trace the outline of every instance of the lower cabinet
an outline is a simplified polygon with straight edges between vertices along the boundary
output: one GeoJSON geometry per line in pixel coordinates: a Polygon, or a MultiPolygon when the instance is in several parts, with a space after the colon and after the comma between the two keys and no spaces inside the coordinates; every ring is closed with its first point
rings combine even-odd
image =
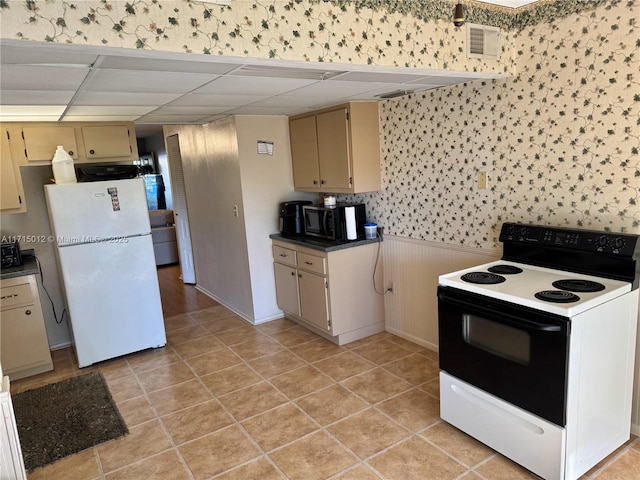
{"type": "Polygon", "coordinates": [[[35,274],[0,280],[0,361],[4,373],[14,380],[51,370],[53,368],[35,274]]]}
{"type": "Polygon", "coordinates": [[[284,311],[292,313],[298,316],[300,315],[300,303],[298,291],[298,273],[297,269],[280,263],[274,263],[278,306],[284,311]]]}
{"type": "Polygon", "coordinates": [[[375,268],[375,264],[378,253],[378,244],[376,243],[326,252],[278,240],[273,240],[274,267],[277,299],[278,305],[288,317],[340,345],[384,331],[384,312],[383,297],[375,292],[373,285],[374,267],[376,272],[376,284],[382,285],[382,262],[375,268]]]}

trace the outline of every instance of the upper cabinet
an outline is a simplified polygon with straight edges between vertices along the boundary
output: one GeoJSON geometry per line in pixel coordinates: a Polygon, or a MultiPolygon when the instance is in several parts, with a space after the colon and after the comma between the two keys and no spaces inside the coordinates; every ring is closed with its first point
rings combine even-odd
{"type": "Polygon", "coordinates": [[[21,165],[41,165],[50,163],[58,145],[62,145],[76,163],[88,163],[98,161],[125,161],[136,160],[138,156],[136,138],[133,123],[96,123],[88,124],[74,123],[6,124],[11,134],[12,152],[20,152],[15,159],[21,165]]]}
{"type": "Polygon", "coordinates": [[[0,171],[0,210],[4,213],[21,213],[26,211],[26,205],[24,201],[24,196],[22,183],[19,168],[13,161],[13,157],[9,143],[10,135],[6,128],[2,128],[1,132],[0,171]]]}
{"type": "Polygon", "coordinates": [[[26,126],[22,127],[22,137],[24,141],[25,151],[25,156],[29,162],[48,160],[52,159],[58,145],[62,145],[67,153],[75,160],[79,159],[74,127],[53,125],[54,126],[26,126]]]}
{"type": "Polygon", "coordinates": [[[289,122],[293,172],[295,190],[302,191],[330,193],[357,193],[381,190],[381,183],[378,104],[374,102],[353,102],[291,117],[289,122]]]}
{"type": "Polygon", "coordinates": [[[133,135],[135,146],[135,134],[132,135],[133,129],[126,125],[113,125],[111,126],[86,126],[82,127],[82,134],[84,142],[84,149],[87,159],[100,159],[120,157],[130,157],[133,153],[133,147],[131,141],[133,135]]]}

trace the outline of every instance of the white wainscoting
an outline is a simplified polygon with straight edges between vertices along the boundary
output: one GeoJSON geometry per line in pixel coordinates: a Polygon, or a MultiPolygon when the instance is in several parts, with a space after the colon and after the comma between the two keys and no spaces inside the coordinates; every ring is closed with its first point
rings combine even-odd
{"type": "MultiPolygon", "coordinates": [[[[492,251],[443,244],[387,235],[382,243],[384,263],[384,288],[393,282],[393,291],[385,295],[386,330],[394,334],[430,349],[438,352],[437,309],[437,300],[436,293],[439,275],[500,259],[501,250],[492,251]]],[[[640,330],[639,328],[636,353],[635,380],[633,392],[632,433],[640,436],[640,330]]],[[[380,285],[377,290],[383,290],[380,285]]]]}
{"type": "Polygon", "coordinates": [[[474,248],[454,246],[387,235],[382,243],[383,248],[385,287],[393,282],[393,291],[385,295],[386,330],[396,335],[433,350],[438,351],[437,310],[437,288],[439,275],[500,259],[501,252],[481,250],[474,248]]]}
{"type": "Polygon", "coordinates": [[[634,376],[635,376],[633,395],[631,423],[631,432],[635,435],[640,436],[640,313],[639,311],[638,322],[638,328],[636,346],[636,356],[634,376]]]}

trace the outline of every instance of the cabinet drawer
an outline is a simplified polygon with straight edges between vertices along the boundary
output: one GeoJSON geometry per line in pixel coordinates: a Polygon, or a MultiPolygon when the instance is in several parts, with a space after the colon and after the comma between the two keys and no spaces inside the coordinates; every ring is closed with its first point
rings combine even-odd
{"type": "Polygon", "coordinates": [[[297,264],[296,259],[296,252],[297,251],[275,245],[273,245],[273,257],[276,262],[296,267],[297,264]]]}
{"type": "Polygon", "coordinates": [[[299,268],[307,271],[324,275],[326,274],[326,267],[325,258],[312,255],[306,253],[298,252],[298,266],[299,268]]]}
{"type": "Polygon", "coordinates": [[[28,283],[7,287],[2,287],[0,295],[0,308],[2,311],[14,308],[30,305],[34,303],[30,284],[28,283]]]}

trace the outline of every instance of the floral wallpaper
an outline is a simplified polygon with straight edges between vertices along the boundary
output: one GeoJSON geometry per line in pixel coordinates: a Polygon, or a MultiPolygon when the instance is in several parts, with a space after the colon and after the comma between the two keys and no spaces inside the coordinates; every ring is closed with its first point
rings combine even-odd
{"type": "Polygon", "coordinates": [[[343,197],[350,201],[366,201],[371,219],[386,227],[387,233],[424,240],[488,248],[497,248],[500,225],[507,221],[640,233],[640,29],[638,23],[638,1],[610,4],[522,29],[513,35],[517,75],[505,80],[471,83],[390,100],[381,105],[383,192],[343,197]],[[478,189],[477,175],[481,170],[488,173],[489,189],[478,189]]]}
{"type": "Polygon", "coordinates": [[[385,227],[388,234],[482,248],[496,248],[500,224],[506,220],[640,233],[640,111],[640,59],[639,0],[577,0],[543,1],[517,11],[465,0],[467,22],[501,26],[501,54],[498,60],[468,59],[464,51],[465,29],[450,24],[454,2],[406,0],[234,0],[228,7],[197,0],[20,0],[0,0],[0,35],[4,38],[205,54],[507,73],[510,78],[488,82],[481,81],[414,94],[380,103],[383,191],[343,198],[367,201],[369,217],[385,227]],[[478,189],[477,176],[479,171],[488,172],[489,189],[478,189]]]}

